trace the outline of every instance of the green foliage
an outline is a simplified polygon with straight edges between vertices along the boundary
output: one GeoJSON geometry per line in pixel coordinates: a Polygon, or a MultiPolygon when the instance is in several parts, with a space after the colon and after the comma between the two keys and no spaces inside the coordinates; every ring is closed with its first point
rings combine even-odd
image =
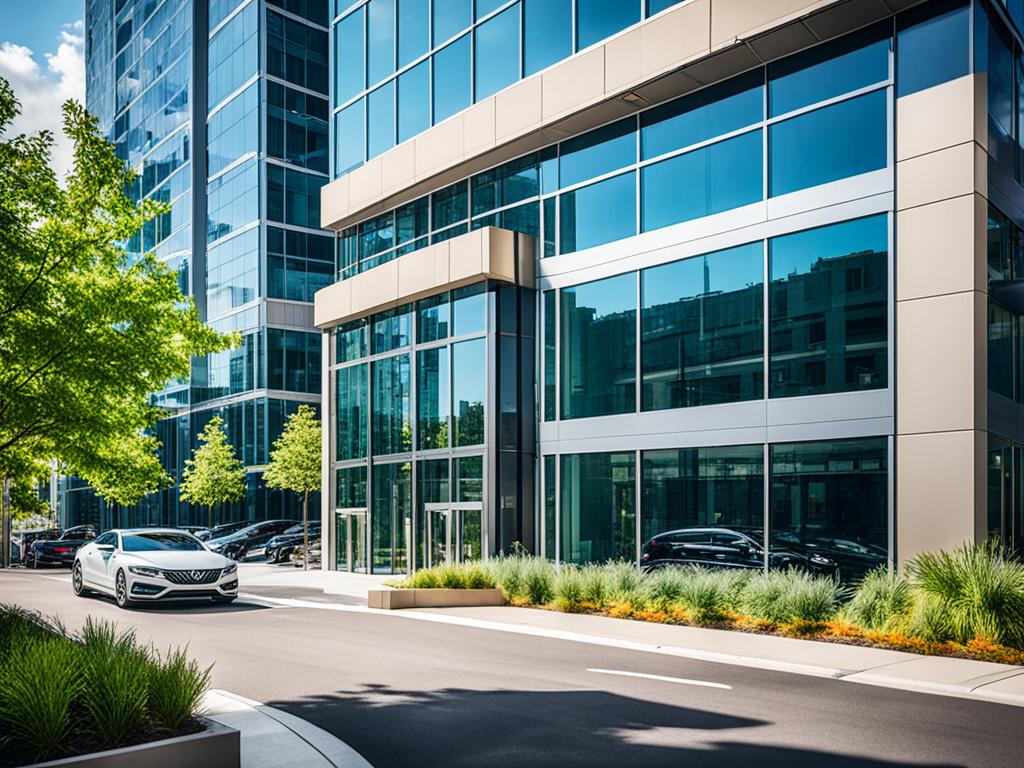
{"type": "Polygon", "coordinates": [[[148,689],[147,708],[150,715],[160,728],[172,732],[177,731],[187,719],[199,713],[202,699],[209,687],[212,666],[203,669],[195,661],[188,658],[184,649],[169,649],[163,654],[153,651],[148,669],[148,689]]]}
{"type": "Polygon", "coordinates": [[[881,632],[892,632],[905,625],[914,604],[910,583],[906,577],[890,572],[886,566],[880,566],[863,577],[850,600],[843,609],[844,617],[853,624],[864,629],[881,632]]]}
{"type": "Polygon", "coordinates": [[[553,587],[555,606],[561,611],[572,612],[580,610],[583,594],[580,569],[576,566],[569,564],[561,567],[555,575],[553,587]]]}
{"type": "Polygon", "coordinates": [[[305,494],[319,490],[321,485],[321,455],[322,445],[321,424],[312,407],[302,404],[297,411],[288,417],[281,436],[274,444],[270,454],[270,461],[264,473],[264,480],[267,487],[305,494]]]}
{"type": "Polygon", "coordinates": [[[246,492],[246,473],[244,464],[237,458],[233,446],[229,443],[223,427],[223,419],[216,415],[207,423],[199,437],[200,444],[191,458],[186,460],[179,493],[182,499],[210,509],[214,506],[243,498],[246,492]]]}
{"type": "Polygon", "coordinates": [[[760,573],[750,578],[742,589],[739,602],[742,611],[750,617],[781,623],[800,622],[823,622],[834,616],[845,594],[843,587],[834,579],[812,575],[791,569],[784,571],[771,571],[766,574],[760,573]]]}
{"type": "Polygon", "coordinates": [[[134,630],[119,632],[112,622],[94,620],[88,617],[80,634],[82,645],[80,665],[83,679],[80,701],[93,729],[105,744],[115,747],[122,745],[141,730],[146,715],[149,662],[146,652],[137,646],[134,630]]]}
{"type": "Polygon", "coordinates": [[[683,581],[680,599],[695,621],[699,623],[711,623],[722,620],[727,613],[738,611],[741,595],[752,574],[746,571],[700,569],[694,568],[683,581]]]}
{"type": "Polygon", "coordinates": [[[914,624],[921,631],[948,633],[943,639],[964,643],[977,637],[1016,648],[1024,648],[1024,564],[1007,554],[995,542],[975,545],[965,544],[951,552],[924,553],[916,556],[906,565],[914,588],[924,599],[915,613],[914,624]],[[947,625],[944,630],[934,613],[944,616],[947,625]]]}
{"type": "Polygon", "coordinates": [[[608,599],[612,602],[631,605],[637,607],[643,604],[644,598],[642,584],[644,575],[631,563],[609,561],[604,567],[606,575],[606,588],[608,599]]]}
{"type": "Polygon", "coordinates": [[[143,434],[161,415],[148,396],[174,380],[189,376],[191,358],[231,346],[237,337],[220,335],[201,321],[192,302],[180,293],[177,273],[152,254],[130,255],[123,245],[168,207],[150,200],[135,203],[124,194],[136,181],[109,143],[98,135],[96,120],[72,100],[63,106],[64,130],[74,144],[74,167],[62,186],[49,166],[54,139],[47,131],[31,136],[10,134],[10,125],[21,109],[7,80],[0,80],[0,288],[0,476],[23,477],[25,464],[57,458],[68,471],[88,481],[110,500],[125,503],[168,482],[156,456],[157,442],[143,434]]]}
{"type": "Polygon", "coordinates": [[[545,605],[551,601],[555,593],[555,585],[556,571],[551,563],[544,559],[528,557],[529,558],[521,558],[524,562],[523,569],[524,573],[523,577],[525,596],[530,603],[537,605],[545,605]]]}
{"type": "Polygon", "coordinates": [[[433,589],[437,588],[454,589],[476,589],[495,588],[496,584],[493,576],[485,566],[478,562],[468,562],[457,564],[445,564],[434,568],[419,570],[398,586],[405,588],[433,589]]]}
{"type": "Polygon", "coordinates": [[[643,595],[646,605],[653,610],[669,612],[680,602],[687,580],[693,577],[692,569],[686,569],[675,567],[668,567],[658,569],[648,575],[643,581],[643,595]]]}
{"type": "Polygon", "coordinates": [[[604,566],[597,564],[586,564],[580,568],[581,590],[582,601],[598,608],[604,608],[607,601],[607,587],[604,566]]]}

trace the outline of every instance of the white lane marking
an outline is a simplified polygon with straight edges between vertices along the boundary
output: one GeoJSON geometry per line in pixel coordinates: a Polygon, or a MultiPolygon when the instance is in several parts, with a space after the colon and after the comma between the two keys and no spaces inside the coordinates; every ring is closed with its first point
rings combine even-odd
{"type": "Polygon", "coordinates": [[[725,690],[732,690],[732,686],[725,684],[707,681],[671,677],[653,674],[594,668],[588,668],[587,671],[593,673],[640,678],[687,685],[720,689],[725,690]]]}
{"type": "Polygon", "coordinates": [[[70,583],[70,576],[60,576],[44,575],[40,577],[52,580],[59,581],[63,583],[70,583]]]}

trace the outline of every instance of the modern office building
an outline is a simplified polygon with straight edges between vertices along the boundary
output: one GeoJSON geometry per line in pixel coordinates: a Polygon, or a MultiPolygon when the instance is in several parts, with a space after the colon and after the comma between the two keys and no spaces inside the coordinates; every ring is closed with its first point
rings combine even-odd
{"type": "Polygon", "coordinates": [[[1021,547],[1024,447],[1024,104],[1024,4],[960,0],[688,0],[656,3],[637,0],[336,0],[331,23],[331,180],[321,191],[321,224],[335,232],[336,280],[315,295],[315,324],[323,333],[325,567],[389,573],[521,547],[560,562],[638,561],[645,540],[663,531],[718,528],[679,536],[680,542],[717,547],[723,560],[769,561],[766,552],[739,546],[729,529],[742,529],[774,550],[799,549],[833,558],[847,577],[927,550],[995,536],[1021,547]]]}
{"type": "MultiPolygon", "coordinates": [[[[319,189],[328,178],[328,0],[86,0],[86,103],[121,156],[139,174],[133,196],[163,201],[171,206],[127,245],[131,254],[153,251],[179,273],[182,291],[194,300],[203,318],[220,331],[239,331],[243,342],[238,348],[193,361],[191,377],[159,393],[155,401],[169,411],[156,430],[167,470],[178,481],[199,433],[214,414],[224,417],[228,435],[249,471],[247,498],[220,511],[225,520],[302,515],[298,497],[264,488],[261,469],[287,415],[303,403],[320,404],[320,339],[312,324],[312,295],[333,280],[333,238],[319,228],[319,189]]],[[[66,477],[62,510],[67,523],[92,521],[101,525],[205,523],[207,514],[179,500],[177,485],[129,510],[109,509],[84,483],[66,477]]]]}

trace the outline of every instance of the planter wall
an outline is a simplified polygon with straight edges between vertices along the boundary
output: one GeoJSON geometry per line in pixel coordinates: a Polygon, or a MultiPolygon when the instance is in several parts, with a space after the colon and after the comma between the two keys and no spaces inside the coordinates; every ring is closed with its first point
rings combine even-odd
{"type": "Polygon", "coordinates": [[[240,768],[240,735],[238,731],[206,718],[198,718],[207,729],[201,732],[97,753],[66,758],[32,765],[28,768],[141,768],[224,768],[240,768]]]}
{"type": "Polygon", "coordinates": [[[372,608],[390,610],[410,608],[445,607],[500,606],[505,604],[503,593],[498,589],[388,589],[384,590],[369,590],[368,595],[368,606],[372,608]]]}

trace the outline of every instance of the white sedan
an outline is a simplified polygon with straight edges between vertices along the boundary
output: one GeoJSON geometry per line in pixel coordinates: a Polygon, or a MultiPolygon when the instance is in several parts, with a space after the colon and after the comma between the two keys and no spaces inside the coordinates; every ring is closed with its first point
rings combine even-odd
{"type": "Polygon", "coordinates": [[[94,591],[114,597],[119,607],[128,608],[142,602],[164,599],[201,598],[227,604],[237,597],[238,581],[237,564],[225,557],[211,551],[193,535],[183,530],[146,528],[107,531],[77,551],[72,569],[72,585],[76,596],[85,596],[94,591]]]}

